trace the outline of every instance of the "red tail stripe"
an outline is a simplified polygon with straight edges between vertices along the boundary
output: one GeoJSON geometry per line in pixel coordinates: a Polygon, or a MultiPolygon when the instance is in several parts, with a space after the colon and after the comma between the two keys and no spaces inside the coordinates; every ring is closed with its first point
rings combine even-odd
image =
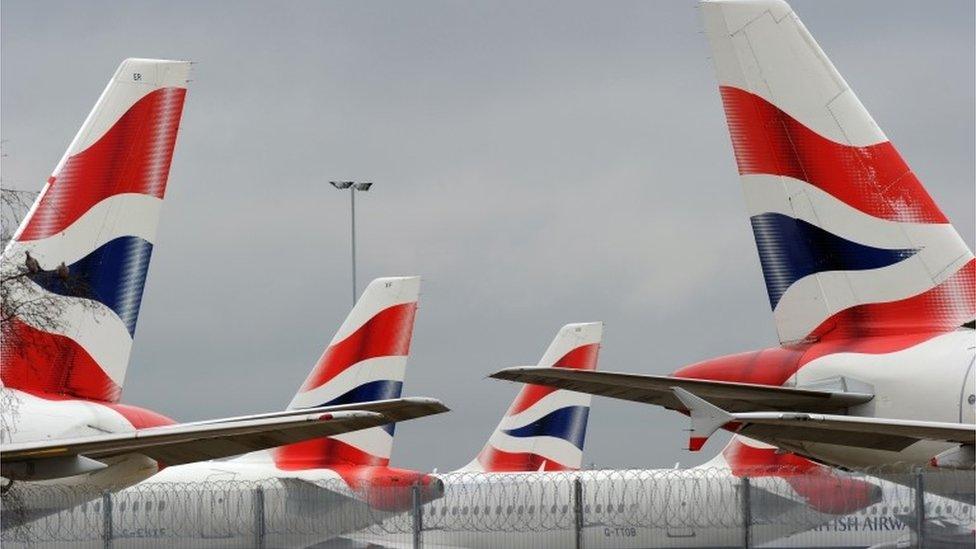
{"type": "Polygon", "coordinates": [[[410,510],[414,504],[415,485],[421,485],[421,504],[441,496],[442,492],[436,486],[434,477],[419,472],[382,466],[338,466],[329,468],[339,475],[352,490],[373,509],[398,512],[410,510]]]}
{"type": "Polygon", "coordinates": [[[878,490],[876,486],[863,480],[837,475],[828,468],[791,453],[779,453],[775,448],[757,448],[743,443],[736,438],[721,452],[736,477],[778,477],[788,482],[794,491],[804,498],[806,503],[819,511],[832,514],[848,514],[871,505],[877,500],[878,490]]]}
{"type": "Polygon", "coordinates": [[[277,467],[283,470],[302,470],[326,468],[334,468],[338,466],[387,466],[390,459],[375,456],[334,438],[320,438],[282,446],[273,450],[274,460],[277,467]]]}
{"type": "Polygon", "coordinates": [[[913,334],[918,334],[921,339],[926,333],[951,331],[976,318],[976,259],[973,259],[942,283],[926,292],[898,301],[865,304],[849,308],[832,315],[811,333],[812,337],[823,341],[913,334]]]}
{"type": "Polygon", "coordinates": [[[766,174],[788,176],[810,183],[856,209],[879,218],[896,221],[935,223],[948,223],[946,218],[890,142],[861,147],[840,144],[824,138],[761,97],[735,87],[720,86],[721,94],[740,174],[766,174]]]}
{"type": "Polygon", "coordinates": [[[122,390],[102,369],[83,347],[68,337],[37,330],[14,317],[4,325],[0,350],[2,379],[4,386],[30,392],[69,396],[87,400],[96,400],[108,402],[117,402],[122,390]]]}
{"type": "Polygon", "coordinates": [[[938,332],[928,332],[882,337],[875,337],[844,339],[831,338],[811,346],[809,350],[802,358],[801,366],[824,356],[839,353],[884,354],[893,353],[913,347],[945,333],[943,330],[938,332]]]}
{"type": "MultiPolygon", "coordinates": [[[[136,429],[141,429],[171,425],[176,424],[175,420],[156,412],[135,406],[118,403],[98,402],[101,405],[111,409],[121,415],[136,429]]],[[[67,401],[76,400],[78,398],[62,394],[55,394],[44,392],[38,392],[33,390],[18,388],[20,390],[39,398],[51,401],[67,401]]]]}
{"type": "Polygon", "coordinates": [[[439,489],[430,490],[434,487],[435,478],[429,475],[414,471],[387,467],[388,460],[379,460],[383,463],[375,463],[362,457],[368,455],[346,444],[330,439],[311,442],[330,442],[350,461],[331,461],[320,459],[315,450],[304,456],[297,455],[300,448],[307,443],[293,444],[274,450],[276,466],[284,470],[328,469],[339,475],[348,486],[366,503],[374,509],[389,511],[404,511],[410,509],[413,502],[415,486],[419,484],[423,489],[421,494],[422,502],[426,502],[442,495],[439,489]]]}
{"type": "Polygon", "coordinates": [[[417,303],[412,302],[393,306],[379,312],[362,326],[342,341],[328,347],[302,386],[301,391],[305,392],[323,385],[352,365],[371,358],[386,356],[408,356],[417,303]]]}
{"type": "MultiPolygon", "coordinates": [[[[886,354],[903,350],[922,343],[962,324],[965,320],[957,323],[947,322],[942,325],[950,328],[894,335],[871,333],[871,337],[856,337],[855,331],[849,328],[839,329],[821,342],[770,348],[715,358],[683,367],[673,372],[675,377],[772,385],[782,385],[805,364],[829,354],[840,353],[886,354]]],[[[912,310],[913,304],[894,302],[899,304],[876,304],[873,309],[883,311],[878,305],[889,305],[894,310],[912,310]]],[[[919,302],[919,309],[923,310],[927,307],[919,302]]],[[[926,299],[938,300],[933,295],[926,299]]]]}
{"type": "Polygon", "coordinates": [[[736,438],[731,441],[722,452],[734,475],[738,477],[747,476],[784,476],[788,474],[805,474],[822,466],[807,459],[791,453],[777,453],[776,448],[759,448],[745,444],[736,438]]]}
{"type": "Polygon", "coordinates": [[[68,158],[56,178],[52,177],[38,207],[18,239],[24,241],[45,238],[65,229],[96,204],[111,196],[124,193],[137,193],[163,198],[182,110],[186,90],[182,88],[164,88],[153,92],[140,99],[100,138],[87,149],[68,158]]]}
{"type": "Polygon", "coordinates": [[[429,475],[417,471],[381,466],[338,465],[330,468],[341,476],[351,488],[357,488],[362,487],[367,489],[376,488],[384,489],[402,487],[409,489],[417,482],[424,486],[429,486],[434,479],[429,475]]]}
{"type": "Polygon", "coordinates": [[[135,406],[118,403],[106,403],[105,405],[123,416],[135,429],[141,429],[171,425],[177,424],[175,420],[156,412],[135,406]]]}
{"type": "Polygon", "coordinates": [[[791,346],[787,347],[778,347],[726,356],[708,360],[680,368],[672,374],[677,377],[770,385],[781,385],[800,368],[803,355],[808,346],[791,346]]]}
{"type": "MultiPolygon", "coordinates": [[[[558,360],[552,367],[584,370],[594,370],[596,366],[600,344],[594,343],[578,347],[570,351],[558,360]]],[[[553,387],[534,385],[525,385],[508,411],[506,415],[514,415],[530,407],[549,394],[559,389],[553,387]]]]}
{"type": "Polygon", "coordinates": [[[540,455],[532,453],[509,453],[487,445],[478,456],[478,461],[487,472],[532,472],[541,470],[546,471],[571,471],[577,469],[566,466],[540,455]]]}

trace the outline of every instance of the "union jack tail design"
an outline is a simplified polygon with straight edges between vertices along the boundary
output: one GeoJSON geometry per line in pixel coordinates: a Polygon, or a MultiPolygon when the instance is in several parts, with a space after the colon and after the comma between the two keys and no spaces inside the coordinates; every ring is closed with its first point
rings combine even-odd
{"type": "MultiPolygon", "coordinates": [[[[593,395],[536,385],[525,385],[478,456],[462,470],[497,472],[578,470],[581,466],[587,421],[593,395]]],[[[603,331],[603,322],[567,324],[561,328],[538,365],[548,367],[595,370],[603,331]]]]}
{"type": "Polygon", "coordinates": [[[818,512],[833,515],[847,515],[868,507],[881,499],[881,486],[860,478],[854,477],[794,454],[746,437],[734,435],[724,449],[713,459],[697,468],[708,470],[724,469],[737,478],[749,477],[758,488],[801,503],[818,512]]]}
{"type": "Polygon", "coordinates": [[[779,338],[783,342],[949,331],[976,318],[976,263],[969,249],[793,11],[781,0],[714,0],[701,3],[706,33],[710,42],[732,142],[779,338]]]}
{"type": "Polygon", "coordinates": [[[118,401],[126,371],[182,111],[190,63],[183,61],[128,59],[121,63],[3,254],[4,280],[11,281],[4,293],[4,315],[13,314],[13,320],[4,324],[2,351],[2,379],[4,386],[35,392],[110,402],[118,401]]]}
{"type": "MultiPolygon", "coordinates": [[[[289,409],[356,403],[400,397],[418,302],[420,277],[392,277],[376,279],[369,284],[289,405],[289,409]]],[[[332,468],[339,466],[372,466],[386,467],[389,463],[393,442],[394,424],[283,446],[274,450],[274,461],[279,468],[289,470],[332,468]]]]}

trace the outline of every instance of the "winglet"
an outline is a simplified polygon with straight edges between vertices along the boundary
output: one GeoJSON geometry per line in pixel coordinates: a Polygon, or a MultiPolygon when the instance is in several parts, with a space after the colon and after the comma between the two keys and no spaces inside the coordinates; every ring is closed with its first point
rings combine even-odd
{"type": "Polygon", "coordinates": [[[548,370],[548,368],[541,368],[537,366],[517,366],[513,367],[507,367],[490,374],[487,377],[501,380],[518,382],[523,373],[529,370],[539,370],[543,369],[548,370]]]}
{"type": "Polygon", "coordinates": [[[675,396],[687,408],[691,418],[691,431],[689,441],[689,451],[699,451],[714,432],[732,420],[731,414],[686,390],[676,387],[672,387],[675,396]]]}

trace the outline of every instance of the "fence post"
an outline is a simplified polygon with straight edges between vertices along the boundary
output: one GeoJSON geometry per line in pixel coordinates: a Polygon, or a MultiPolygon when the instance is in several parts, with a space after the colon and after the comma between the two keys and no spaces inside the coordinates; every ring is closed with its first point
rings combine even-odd
{"type": "Polygon", "coordinates": [[[255,528],[255,548],[263,548],[265,545],[266,532],[265,515],[265,497],[263,486],[257,486],[254,490],[252,498],[253,500],[253,516],[255,528]]]}
{"type": "Polygon", "coordinates": [[[582,479],[578,476],[574,478],[573,487],[573,499],[574,521],[575,545],[575,549],[583,549],[584,514],[583,491],[582,479]]]}
{"type": "Polygon", "coordinates": [[[751,482],[749,477],[743,477],[741,483],[741,498],[743,522],[743,547],[747,549],[752,547],[752,542],[751,527],[752,523],[751,502],[751,482]]]}
{"type": "Polygon", "coordinates": [[[102,496],[102,512],[103,544],[106,549],[110,549],[113,545],[113,539],[114,535],[113,528],[113,520],[112,497],[110,493],[104,493],[102,496]]]}
{"type": "Polygon", "coordinates": [[[412,496],[412,519],[413,549],[420,549],[422,546],[422,532],[423,528],[422,517],[422,510],[421,487],[420,482],[418,481],[413,484],[411,492],[412,496]]]}
{"type": "Polygon", "coordinates": [[[920,468],[916,473],[915,484],[915,498],[914,502],[915,512],[915,517],[916,547],[920,548],[924,547],[925,507],[924,476],[923,472],[920,468]]]}

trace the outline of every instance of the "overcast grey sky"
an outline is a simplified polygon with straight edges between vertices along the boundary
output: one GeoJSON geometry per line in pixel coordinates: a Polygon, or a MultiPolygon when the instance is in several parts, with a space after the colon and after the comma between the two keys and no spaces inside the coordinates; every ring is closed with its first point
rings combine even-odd
{"type": "MultiPolygon", "coordinates": [[[[3,184],[26,189],[40,188],[122,57],[192,58],[195,65],[123,399],[184,420],[279,409],[287,403],[349,309],[348,197],[327,186],[330,178],[373,180],[377,186],[359,201],[360,282],[384,275],[419,274],[425,277],[405,393],[440,397],[453,412],[398,426],[394,465],[443,470],[463,465],[479,450],[518,389],[512,384],[483,378],[498,367],[535,363],[562,323],[596,320],[607,322],[601,369],[665,374],[688,362],[777,343],[697,8],[693,1],[623,2],[61,2],[4,0],[0,11],[3,184]]],[[[969,243],[974,243],[974,5],[972,0],[917,2],[795,0],[797,12],[969,243]]],[[[714,440],[700,455],[686,453],[685,417],[646,406],[596,398],[587,436],[586,461],[613,467],[652,467],[702,463],[722,446],[714,440]]]]}

